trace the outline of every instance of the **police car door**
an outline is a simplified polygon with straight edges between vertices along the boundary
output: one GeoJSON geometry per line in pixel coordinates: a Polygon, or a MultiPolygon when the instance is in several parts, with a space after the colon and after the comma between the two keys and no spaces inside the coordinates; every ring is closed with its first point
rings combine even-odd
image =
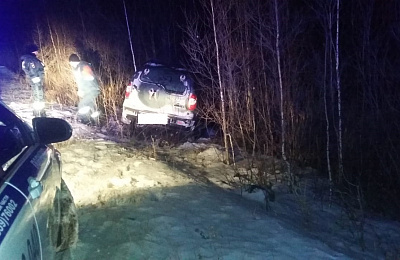
{"type": "Polygon", "coordinates": [[[40,209],[42,207],[43,185],[42,178],[50,164],[50,160],[47,148],[48,147],[22,143],[25,141],[23,137],[28,128],[24,128],[19,119],[15,118],[15,122],[1,120],[0,114],[0,122],[7,130],[6,132],[7,136],[0,144],[0,152],[3,159],[0,164],[2,173],[0,193],[0,259],[49,259],[43,253],[43,246],[46,242],[44,234],[46,234],[46,222],[47,218],[40,209]],[[4,162],[4,153],[6,153],[8,148],[8,156],[14,156],[11,158],[7,158],[4,162]]]}

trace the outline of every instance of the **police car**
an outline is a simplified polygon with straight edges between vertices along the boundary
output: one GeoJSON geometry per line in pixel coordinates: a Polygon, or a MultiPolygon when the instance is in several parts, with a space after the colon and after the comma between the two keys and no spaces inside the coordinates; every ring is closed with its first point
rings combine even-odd
{"type": "Polygon", "coordinates": [[[65,194],[70,195],[67,187],[62,179],[61,170],[61,160],[60,153],[50,144],[67,140],[71,137],[72,128],[66,121],[56,118],[33,118],[31,127],[13,113],[5,104],[0,101],[0,245],[0,259],[20,259],[24,260],[37,259],[53,259],[57,251],[65,249],[72,244],[71,239],[77,239],[77,230],[71,229],[71,225],[77,225],[77,217],[72,215],[71,222],[65,225],[66,220],[64,214],[74,208],[72,196],[65,200],[65,194]]]}

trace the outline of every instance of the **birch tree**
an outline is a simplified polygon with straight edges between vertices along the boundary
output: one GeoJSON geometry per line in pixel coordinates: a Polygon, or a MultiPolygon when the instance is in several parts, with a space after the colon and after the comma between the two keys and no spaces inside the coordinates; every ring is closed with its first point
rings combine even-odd
{"type": "Polygon", "coordinates": [[[227,135],[228,137],[227,128],[228,130],[227,123],[226,109],[225,98],[225,87],[222,83],[221,69],[220,62],[219,42],[218,41],[217,33],[216,18],[214,10],[214,4],[213,0],[210,0],[210,4],[212,13],[212,25],[214,37],[215,47],[216,57],[217,71],[218,79],[218,83],[220,95],[221,108],[222,120],[222,125],[223,137],[225,149],[225,156],[224,161],[228,162],[229,160],[229,147],[228,140],[227,135]]]}
{"type": "Polygon", "coordinates": [[[338,123],[338,155],[339,159],[338,163],[339,171],[339,182],[341,182],[344,173],[343,164],[343,153],[342,130],[342,107],[341,92],[340,75],[339,66],[340,62],[339,57],[339,45],[340,11],[340,0],[337,0],[336,5],[336,38],[335,59],[336,65],[335,63],[337,90],[337,101],[338,123]]]}
{"type": "Polygon", "coordinates": [[[312,5],[311,6],[317,18],[320,22],[323,28],[325,40],[324,39],[325,47],[324,45],[323,72],[322,85],[325,126],[325,144],[326,164],[330,186],[329,193],[329,200],[332,201],[332,196],[333,176],[331,164],[331,134],[332,109],[330,105],[333,101],[329,94],[333,92],[332,90],[333,80],[332,52],[334,48],[333,34],[334,16],[335,10],[333,1],[328,1],[320,2],[316,1],[314,2],[316,6],[312,5]]]}

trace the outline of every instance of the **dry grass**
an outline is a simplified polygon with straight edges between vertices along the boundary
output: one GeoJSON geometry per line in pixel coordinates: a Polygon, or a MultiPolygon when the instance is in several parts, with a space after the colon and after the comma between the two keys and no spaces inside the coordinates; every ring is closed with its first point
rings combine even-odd
{"type": "Polygon", "coordinates": [[[47,35],[37,31],[37,43],[40,47],[39,59],[43,61],[45,65],[45,80],[46,98],[48,102],[54,102],[66,105],[76,105],[79,100],[77,93],[77,88],[68,59],[72,53],[76,53],[84,60],[92,64],[100,84],[101,92],[98,98],[98,104],[103,114],[101,122],[105,124],[111,119],[117,121],[120,115],[120,109],[122,105],[126,85],[133,71],[129,64],[124,64],[124,54],[119,50],[108,44],[89,37],[82,43],[85,47],[78,48],[74,42],[74,37],[69,37],[74,33],[61,26],[53,25],[49,30],[47,35]],[[96,57],[92,56],[93,52],[95,49],[96,57]],[[88,59],[83,58],[88,56],[88,59]]]}

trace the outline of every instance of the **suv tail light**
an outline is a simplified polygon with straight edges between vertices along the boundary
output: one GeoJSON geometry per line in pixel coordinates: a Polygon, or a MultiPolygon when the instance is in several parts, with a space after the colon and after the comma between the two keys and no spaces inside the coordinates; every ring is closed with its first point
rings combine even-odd
{"type": "Polygon", "coordinates": [[[132,82],[131,82],[127,85],[125,95],[125,98],[129,98],[130,94],[132,90],[132,82]]]}
{"type": "Polygon", "coordinates": [[[197,105],[197,96],[195,94],[191,93],[189,96],[188,105],[187,104],[187,109],[191,111],[195,110],[197,105]]]}

